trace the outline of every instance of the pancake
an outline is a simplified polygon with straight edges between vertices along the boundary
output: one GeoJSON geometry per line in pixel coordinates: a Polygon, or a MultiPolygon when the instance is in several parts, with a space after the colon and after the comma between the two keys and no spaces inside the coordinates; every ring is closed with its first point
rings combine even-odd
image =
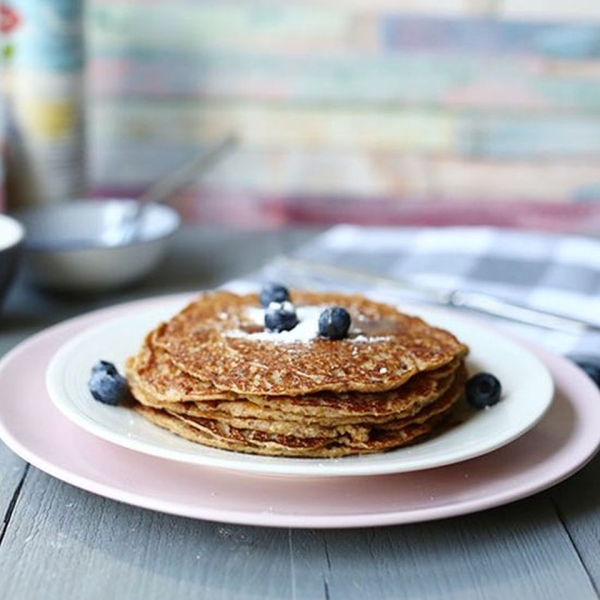
{"type": "Polygon", "coordinates": [[[140,393],[155,398],[155,402],[162,403],[189,401],[197,401],[227,399],[236,399],[236,395],[230,392],[219,390],[208,380],[201,380],[192,376],[178,368],[171,360],[167,352],[155,344],[155,339],[167,325],[163,323],[147,335],[136,356],[128,359],[126,363],[126,375],[133,389],[140,388],[140,393]]]}
{"type": "Polygon", "coordinates": [[[383,417],[379,415],[363,415],[360,420],[337,419],[328,421],[320,419],[287,419],[284,412],[266,414],[259,411],[250,411],[242,416],[229,414],[222,412],[215,412],[190,409],[177,404],[168,406],[165,410],[174,416],[188,417],[192,422],[197,419],[210,419],[240,429],[252,429],[266,432],[305,437],[314,437],[320,435],[335,437],[339,432],[363,439],[373,426],[383,429],[397,429],[417,419],[422,419],[423,415],[427,414],[431,416],[450,408],[447,403],[449,396],[454,397],[453,391],[448,395],[449,389],[456,390],[457,380],[462,382],[463,372],[462,367],[456,374],[446,379],[444,386],[437,395],[426,402],[413,405],[410,410],[403,413],[389,414],[383,417]]]}
{"type": "Polygon", "coordinates": [[[146,338],[141,351],[127,366],[127,374],[133,394],[141,403],[158,408],[167,408],[193,416],[215,417],[221,414],[241,417],[256,416],[274,419],[281,418],[322,422],[330,420],[347,423],[358,422],[366,416],[377,416],[384,420],[390,417],[413,413],[428,402],[438,397],[450,383],[449,378],[459,365],[458,359],[439,369],[419,374],[400,388],[378,393],[361,393],[351,392],[341,393],[323,392],[301,396],[251,396],[243,397],[213,389],[214,393],[210,393],[205,383],[180,370],[170,360],[166,352],[152,343],[153,335],[146,338]]]}
{"type": "Polygon", "coordinates": [[[418,375],[400,388],[380,393],[346,393],[337,395],[330,392],[324,392],[303,397],[252,397],[247,399],[241,398],[232,401],[174,402],[160,402],[142,387],[133,383],[134,396],[144,405],[189,415],[211,418],[253,418],[327,424],[349,424],[363,422],[366,417],[372,422],[381,422],[402,416],[409,416],[436,399],[449,387],[452,381],[452,373],[437,377],[430,373],[418,375]]]}
{"type": "Polygon", "coordinates": [[[211,418],[250,418],[274,421],[279,420],[300,423],[318,423],[324,425],[361,423],[365,421],[382,423],[390,419],[413,415],[428,404],[436,400],[451,384],[453,377],[447,377],[437,382],[427,382],[423,386],[417,381],[414,386],[407,384],[408,389],[401,389],[385,393],[386,398],[380,399],[373,393],[364,399],[358,394],[346,395],[336,410],[335,397],[331,394],[314,395],[307,399],[295,397],[286,398],[280,397],[276,400],[269,399],[268,403],[262,404],[258,398],[231,402],[189,403],[184,402],[164,404],[154,403],[139,395],[140,401],[145,405],[160,408],[187,415],[211,418]],[[422,393],[426,389],[427,394],[422,393]]]}
{"type": "Polygon", "coordinates": [[[366,424],[359,426],[324,428],[281,430],[277,426],[268,431],[256,427],[254,423],[245,424],[184,415],[167,410],[138,405],[135,409],[155,424],[181,437],[207,446],[234,451],[261,455],[316,458],[339,457],[357,454],[368,454],[387,451],[414,443],[439,430],[463,392],[465,371],[461,368],[451,387],[434,403],[411,417],[391,421],[383,426],[366,424]]]}
{"type": "Polygon", "coordinates": [[[263,313],[256,294],[239,295],[221,291],[203,294],[155,332],[154,343],[165,350],[175,365],[198,380],[211,383],[215,388],[241,395],[303,395],[326,390],[336,392],[377,392],[397,388],[417,373],[438,368],[467,353],[467,348],[449,332],[432,326],[418,317],[405,314],[390,306],[356,295],[294,291],[292,297],[301,323],[316,322],[316,317],[324,307],[335,305],[343,307],[350,313],[353,325],[347,338],[334,341],[318,337],[316,329],[307,333],[306,328],[298,326],[290,332],[274,333],[266,332],[262,323],[263,313]]]}
{"type": "Polygon", "coordinates": [[[362,296],[298,291],[291,292],[299,323],[291,330],[275,333],[265,329],[263,312],[257,294],[238,295],[223,291],[204,293],[165,323],[160,323],[147,334],[136,355],[127,359],[126,376],[136,403],[134,409],[155,424],[189,440],[212,447],[241,452],[275,456],[312,457],[339,457],[353,454],[381,452],[420,441],[438,431],[464,390],[466,372],[464,360],[469,349],[452,334],[385,304],[374,302],[362,296]],[[351,326],[347,336],[337,341],[318,336],[318,315],[329,306],[343,306],[351,315],[351,326]]]}

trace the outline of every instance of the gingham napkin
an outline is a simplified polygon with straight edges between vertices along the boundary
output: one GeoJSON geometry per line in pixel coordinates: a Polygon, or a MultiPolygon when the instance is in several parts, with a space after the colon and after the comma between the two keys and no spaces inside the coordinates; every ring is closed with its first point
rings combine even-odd
{"type": "MultiPolygon", "coordinates": [[[[381,275],[396,277],[448,288],[484,292],[531,307],[575,317],[584,317],[600,325],[600,240],[571,236],[477,227],[423,228],[369,228],[342,225],[334,227],[297,251],[295,255],[312,261],[359,269],[381,275]]],[[[475,313],[478,319],[489,319],[498,328],[503,328],[536,342],[557,353],[595,355],[600,357],[600,332],[577,334],[554,331],[520,324],[475,313]]],[[[295,275],[275,265],[268,265],[259,276],[264,279],[285,281],[288,285],[326,287],[366,292],[393,301],[402,301],[405,293],[382,286],[359,285],[341,278],[327,282],[322,279],[303,276],[302,281],[294,280],[295,275]]]]}

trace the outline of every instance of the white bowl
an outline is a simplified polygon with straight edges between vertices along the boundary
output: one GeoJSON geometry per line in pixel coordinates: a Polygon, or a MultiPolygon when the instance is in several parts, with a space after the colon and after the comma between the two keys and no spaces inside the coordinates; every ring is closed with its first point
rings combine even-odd
{"type": "Polygon", "coordinates": [[[20,223],[7,215],[0,214],[0,307],[3,303],[7,293],[13,282],[19,263],[22,248],[22,244],[25,234],[24,229],[20,223]]]}
{"type": "Polygon", "coordinates": [[[177,212],[168,206],[156,204],[146,206],[136,226],[134,235],[124,237],[120,235],[138,204],[132,199],[111,199],[107,200],[75,200],[65,203],[47,205],[30,209],[16,215],[25,227],[24,262],[26,274],[33,282],[42,287],[56,290],[89,292],[110,290],[125,286],[140,280],[155,268],[166,252],[170,238],[180,226],[180,218],[177,212]]]}

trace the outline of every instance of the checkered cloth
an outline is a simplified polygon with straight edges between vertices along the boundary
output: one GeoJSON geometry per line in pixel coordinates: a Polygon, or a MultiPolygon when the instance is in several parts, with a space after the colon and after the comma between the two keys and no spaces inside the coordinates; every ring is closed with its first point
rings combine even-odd
{"type": "MultiPolygon", "coordinates": [[[[583,317],[600,325],[600,240],[571,236],[477,227],[421,228],[363,228],[355,226],[341,225],[331,229],[297,251],[295,256],[319,262],[343,266],[447,288],[484,292],[531,307],[579,318],[583,317]]],[[[595,355],[600,357],[600,333],[572,334],[523,325],[477,313],[478,318],[491,320],[495,325],[532,340],[557,353],[595,355]]],[[[261,271],[260,278],[285,282],[291,286],[342,289],[349,291],[367,291],[390,301],[403,301],[405,293],[380,286],[368,287],[340,279],[325,281],[316,277],[303,276],[302,281],[294,280],[294,274],[271,265],[261,271]]]]}

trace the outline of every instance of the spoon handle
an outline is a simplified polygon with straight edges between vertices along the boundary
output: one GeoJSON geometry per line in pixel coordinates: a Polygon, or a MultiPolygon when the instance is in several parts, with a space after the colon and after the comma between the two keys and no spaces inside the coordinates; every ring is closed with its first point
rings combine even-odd
{"type": "Polygon", "coordinates": [[[234,135],[228,135],[225,139],[194,157],[168,176],[152,185],[131,205],[130,209],[123,217],[118,227],[114,228],[104,235],[104,240],[107,245],[121,245],[129,243],[139,235],[140,224],[143,219],[147,207],[163,202],[176,192],[187,185],[196,178],[205,173],[227,152],[238,143],[238,138],[234,135]]]}
{"type": "Polygon", "coordinates": [[[215,145],[215,146],[196,155],[189,161],[185,163],[178,169],[165,178],[161,179],[155,183],[139,196],[138,201],[138,206],[141,211],[143,206],[152,203],[157,203],[163,201],[212,167],[221,157],[231,150],[238,144],[238,138],[234,135],[230,134],[226,138],[215,145]]]}

